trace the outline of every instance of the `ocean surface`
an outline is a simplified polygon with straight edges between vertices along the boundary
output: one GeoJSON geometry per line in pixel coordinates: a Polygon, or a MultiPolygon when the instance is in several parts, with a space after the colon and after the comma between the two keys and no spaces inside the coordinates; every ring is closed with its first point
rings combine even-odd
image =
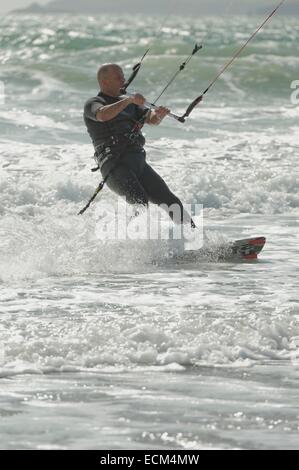
{"type": "Polygon", "coordinates": [[[98,211],[102,204],[116,204],[116,198],[106,187],[83,217],[76,216],[96,188],[100,176],[91,172],[93,150],[82,119],[83,102],[97,93],[96,71],[101,62],[118,62],[128,76],[147,48],[151,49],[130,91],[141,91],[148,100],[154,100],[197,42],[204,46],[159,101],[180,115],[263,20],[257,17],[232,17],[228,14],[221,17],[177,18],[66,16],[8,16],[0,18],[0,78],[5,95],[0,104],[0,449],[299,449],[299,280],[299,177],[298,166],[299,137],[299,105],[291,101],[291,83],[299,78],[299,19],[277,15],[246,49],[241,57],[212,88],[184,125],[168,118],[158,127],[146,127],[147,159],[185,203],[204,204],[204,241],[209,246],[251,236],[267,236],[267,243],[257,263],[216,262],[212,259],[178,264],[171,258],[172,242],[120,241],[100,239],[98,211]]]}

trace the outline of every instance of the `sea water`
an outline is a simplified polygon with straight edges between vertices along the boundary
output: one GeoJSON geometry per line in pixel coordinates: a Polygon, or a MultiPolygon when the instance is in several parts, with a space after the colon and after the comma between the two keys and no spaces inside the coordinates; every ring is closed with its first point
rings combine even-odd
{"type": "Polygon", "coordinates": [[[181,115],[193,99],[202,93],[218,72],[262,21],[257,17],[229,17],[167,18],[100,16],[9,16],[1,18],[0,54],[2,95],[0,109],[0,297],[0,448],[5,449],[199,449],[298,448],[299,432],[298,386],[299,382],[299,291],[298,272],[299,254],[298,101],[293,82],[299,79],[299,19],[276,16],[213,87],[184,125],[168,118],[158,127],[145,127],[147,160],[185,204],[203,204],[205,243],[210,244],[253,236],[267,236],[267,243],[258,263],[218,263],[212,260],[176,264],[169,256],[169,245],[161,241],[154,246],[148,241],[102,240],[99,236],[99,206],[118,203],[107,187],[83,217],[76,215],[92,194],[101,176],[90,172],[93,150],[82,120],[83,102],[97,94],[96,71],[101,62],[117,62],[128,76],[147,48],[151,49],[140,72],[129,90],[143,93],[149,101],[154,100],[197,42],[204,46],[159,101],[181,115]]]}

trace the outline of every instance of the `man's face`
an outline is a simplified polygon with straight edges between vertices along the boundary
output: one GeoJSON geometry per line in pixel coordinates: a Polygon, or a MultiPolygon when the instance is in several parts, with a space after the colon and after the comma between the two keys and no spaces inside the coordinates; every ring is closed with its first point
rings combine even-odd
{"type": "Polygon", "coordinates": [[[125,78],[122,69],[119,67],[112,67],[110,71],[109,76],[107,79],[109,82],[109,86],[118,91],[123,87],[125,83],[125,78]]]}

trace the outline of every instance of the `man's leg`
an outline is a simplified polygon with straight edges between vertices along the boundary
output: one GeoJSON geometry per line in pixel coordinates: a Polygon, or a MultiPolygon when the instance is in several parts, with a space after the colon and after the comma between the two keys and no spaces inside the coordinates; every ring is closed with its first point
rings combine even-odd
{"type": "Polygon", "coordinates": [[[148,197],[143,187],[140,183],[137,177],[133,171],[124,164],[120,164],[112,171],[107,180],[107,185],[112,191],[121,196],[126,198],[126,201],[130,204],[137,204],[145,206],[149,205],[148,204],[148,197]]]}
{"type": "Polygon", "coordinates": [[[143,172],[139,178],[139,180],[145,191],[148,197],[148,200],[153,203],[158,205],[163,204],[167,205],[169,207],[173,205],[177,205],[179,209],[175,212],[170,211],[169,214],[173,221],[178,224],[185,223],[190,223],[194,229],[195,225],[189,214],[185,210],[179,198],[172,193],[167,185],[163,179],[146,163],[143,172]]]}

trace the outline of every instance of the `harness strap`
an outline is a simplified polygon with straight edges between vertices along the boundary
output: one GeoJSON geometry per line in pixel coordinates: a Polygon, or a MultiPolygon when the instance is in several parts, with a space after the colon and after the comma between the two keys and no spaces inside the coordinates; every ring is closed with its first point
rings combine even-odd
{"type": "MultiPolygon", "coordinates": [[[[127,133],[119,136],[110,136],[110,138],[106,140],[106,142],[95,147],[94,158],[97,166],[91,169],[92,172],[95,172],[101,169],[104,164],[109,160],[115,157],[113,154],[113,146],[118,145],[116,144],[122,143],[123,138],[128,141],[136,144],[136,140],[139,138],[138,134],[127,133]]],[[[144,145],[140,145],[141,149],[144,145]]]]}

